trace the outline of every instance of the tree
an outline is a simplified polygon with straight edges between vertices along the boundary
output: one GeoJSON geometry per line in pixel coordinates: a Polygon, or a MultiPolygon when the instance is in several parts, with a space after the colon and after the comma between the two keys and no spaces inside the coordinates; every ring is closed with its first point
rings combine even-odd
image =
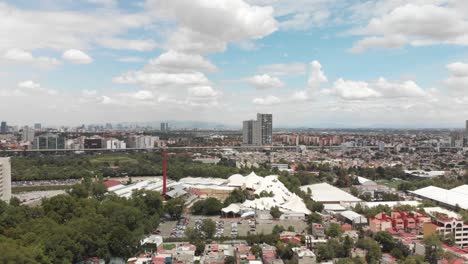
{"type": "Polygon", "coordinates": [[[322,261],[329,260],[335,257],[335,255],[331,248],[328,247],[326,243],[322,243],[317,246],[317,256],[318,260],[322,261]]]}
{"type": "Polygon", "coordinates": [[[431,264],[437,264],[438,260],[442,253],[441,242],[438,236],[434,234],[435,235],[426,236],[423,241],[424,241],[426,251],[425,256],[425,260],[431,264]]]}
{"type": "Polygon", "coordinates": [[[235,257],[231,256],[227,256],[225,259],[225,264],[236,264],[236,260],[235,257]]]}
{"type": "Polygon", "coordinates": [[[253,245],[250,249],[251,253],[257,257],[257,258],[261,256],[262,252],[262,248],[261,250],[260,246],[256,245],[253,245]]]}
{"type": "Polygon", "coordinates": [[[326,233],[328,236],[336,238],[336,237],[340,237],[343,231],[342,230],[340,225],[336,223],[330,223],[328,229],[327,228],[326,233]]]}
{"type": "Polygon", "coordinates": [[[279,208],[278,206],[275,206],[271,208],[270,211],[270,215],[275,219],[279,219],[281,217],[282,213],[279,208]]]}
{"type": "Polygon", "coordinates": [[[196,215],[218,215],[223,207],[223,204],[217,199],[213,197],[211,197],[204,200],[200,200],[196,202],[195,202],[191,209],[192,213],[196,215]]]}
{"type": "Polygon", "coordinates": [[[184,208],[185,203],[183,199],[177,198],[176,199],[172,199],[166,202],[165,207],[164,205],[165,212],[167,212],[170,216],[171,218],[176,219],[180,219],[180,218],[182,215],[184,208]]]}
{"type": "Polygon", "coordinates": [[[382,255],[381,251],[380,246],[376,241],[370,238],[364,238],[359,240],[356,244],[357,247],[362,249],[367,250],[367,252],[366,259],[369,264],[377,264],[380,259],[382,255]]]}
{"type": "Polygon", "coordinates": [[[216,224],[213,220],[209,219],[204,219],[201,226],[201,230],[204,234],[206,239],[211,239],[214,235],[216,231],[216,224]]]}
{"type": "Polygon", "coordinates": [[[424,261],[424,256],[410,256],[406,258],[400,263],[405,264],[427,264],[429,263],[424,261]]]}
{"type": "Polygon", "coordinates": [[[20,199],[16,197],[12,196],[9,202],[9,204],[12,206],[19,206],[21,203],[20,199]]]}
{"type": "Polygon", "coordinates": [[[395,242],[392,235],[387,231],[382,231],[375,234],[374,239],[382,245],[382,248],[383,252],[387,252],[387,253],[391,252],[394,248],[395,246],[395,242]]]}
{"type": "Polygon", "coordinates": [[[284,227],[279,225],[275,225],[272,230],[272,234],[278,235],[282,232],[285,231],[284,227]]]}
{"type": "Polygon", "coordinates": [[[353,185],[350,189],[350,193],[354,196],[356,197],[359,196],[359,192],[357,188],[354,186],[353,185]]]}
{"type": "Polygon", "coordinates": [[[343,241],[343,248],[345,257],[350,257],[351,255],[351,251],[354,246],[354,243],[352,239],[347,235],[346,236],[343,241]]]}

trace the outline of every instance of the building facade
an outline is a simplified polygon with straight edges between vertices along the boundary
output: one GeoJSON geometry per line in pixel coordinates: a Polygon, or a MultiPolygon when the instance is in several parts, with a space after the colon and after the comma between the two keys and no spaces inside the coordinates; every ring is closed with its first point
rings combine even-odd
{"type": "Polygon", "coordinates": [[[272,114],[264,114],[258,113],[257,115],[257,119],[260,123],[261,131],[261,137],[262,145],[271,145],[272,143],[272,126],[273,122],[272,118],[272,114]]]}
{"type": "Polygon", "coordinates": [[[23,128],[22,135],[22,141],[27,142],[33,142],[34,140],[35,133],[34,129],[33,129],[28,126],[24,126],[23,128]]]}
{"type": "Polygon", "coordinates": [[[46,134],[34,138],[33,147],[33,149],[46,149],[50,150],[57,149],[65,149],[65,138],[61,136],[53,134],[46,134]]]}
{"type": "Polygon", "coordinates": [[[272,136],[272,114],[263,114],[257,113],[257,120],[249,120],[243,121],[243,144],[248,145],[271,145],[273,137],[272,136]]]}
{"type": "Polygon", "coordinates": [[[7,123],[6,121],[2,121],[0,125],[0,133],[7,133],[8,131],[7,123]]]}
{"type": "Polygon", "coordinates": [[[11,165],[10,158],[0,158],[0,200],[5,201],[9,201],[11,197],[11,165]]]}

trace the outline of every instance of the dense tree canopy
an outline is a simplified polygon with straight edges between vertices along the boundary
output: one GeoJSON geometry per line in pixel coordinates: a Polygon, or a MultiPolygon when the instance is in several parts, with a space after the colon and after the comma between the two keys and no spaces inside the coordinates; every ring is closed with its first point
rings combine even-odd
{"type": "Polygon", "coordinates": [[[211,197],[204,200],[200,200],[196,202],[195,202],[191,209],[192,213],[196,215],[219,215],[223,207],[223,203],[222,203],[217,199],[213,197],[211,197]]]}
{"type": "Polygon", "coordinates": [[[158,192],[144,191],[135,192],[130,200],[112,195],[94,197],[93,193],[100,193],[98,182],[89,185],[87,191],[89,197],[85,197],[82,184],[73,187],[69,194],[59,195],[43,201],[40,207],[30,207],[0,203],[0,247],[3,251],[0,255],[0,263],[74,263],[89,257],[98,257],[108,260],[112,257],[121,257],[126,258],[133,255],[138,249],[140,239],[158,226],[160,216],[162,212],[162,199],[158,192]]]}

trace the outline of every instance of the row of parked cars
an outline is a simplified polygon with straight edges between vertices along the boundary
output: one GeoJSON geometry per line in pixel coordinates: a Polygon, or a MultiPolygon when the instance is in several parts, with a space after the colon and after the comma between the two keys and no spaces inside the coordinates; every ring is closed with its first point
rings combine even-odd
{"type": "Polygon", "coordinates": [[[214,237],[218,238],[224,236],[224,221],[220,220],[218,221],[216,221],[216,232],[214,236],[214,237]]]}
{"type": "Polygon", "coordinates": [[[233,222],[232,224],[231,222],[231,237],[237,237],[238,235],[238,224],[237,222],[233,222]]]}
{"type": "Polygon", "coordinates": [[[185,217],[181,217],[178,221],[176,225],[172,231],[170,235],[172,236],[170,237],[175,237],[177,238],[184,237],[186,228],[189,222],[189,219],[185,217]]]}

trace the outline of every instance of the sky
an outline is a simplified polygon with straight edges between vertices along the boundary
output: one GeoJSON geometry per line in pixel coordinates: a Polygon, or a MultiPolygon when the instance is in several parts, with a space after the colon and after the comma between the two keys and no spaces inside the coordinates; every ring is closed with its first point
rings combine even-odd
{"type": "Polygon", "coordinates": [[[168,120],[214,122],[239,127],[242,120],[254,119],[257,113],[272,113],[276,127],[462,127],[468,116],[468,0],[241,0],[36,0],[0,1],[0,119],[12,124],[78,125],[84,123],[150,122],[168,120]]]}

